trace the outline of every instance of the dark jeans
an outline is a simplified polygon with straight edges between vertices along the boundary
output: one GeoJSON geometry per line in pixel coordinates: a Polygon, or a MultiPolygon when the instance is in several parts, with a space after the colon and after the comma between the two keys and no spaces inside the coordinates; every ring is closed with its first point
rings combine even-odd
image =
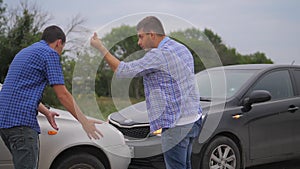
{"type": "Polygon", "coordinates": [[[4,142],[11,153],[13,157],[13,161],[15,169],[37,169],[38,162],[39,148],[39,142],[38,133],[34,130],[28,127],[15,127],[11,128],[5,129],[0,129],[0,134],[4,142]]]}
{"type": "Polygon", "coordinates": [[[177,126],[173,128],[165,129],[162,130],[162,147],[164,155],[165,164],[167,169],[191,169],[191,157],[193,140],[199,135],[201,128],[201,120],[191,124],[181,126],[177,126]]]}

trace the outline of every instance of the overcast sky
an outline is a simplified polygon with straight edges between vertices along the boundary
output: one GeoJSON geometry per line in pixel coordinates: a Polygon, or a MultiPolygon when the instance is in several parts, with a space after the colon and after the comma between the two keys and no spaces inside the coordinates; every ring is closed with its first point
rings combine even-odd
{"type": "MultiPolygon", "coordinates": [[[[298,41],[300,38],[300,0],[153,0],[149,1],[135,0],[38,0],[27,0],[29,3],[34,2],[44,11],[53,16],[51,23],[63,26],[70,22],[70,19],[78,14],[87,20],[85,26],[95,30],[117,23],[122,24],[137,24],[130,22],[139,20],[133,16],[139,16],[143,13],[157,13],[161,16],[170,16],[163,19],[164,25],[170,29],[173,27],[185,28],[186,25],[191,25],[202,30],[206,28],[210,29],[221,37],[224,43],[229,47],[235,48],[240,54],[250,54],[258,51],[266,54],[266,56],[276,63],[281,64],[289,64],[293,62],[300,65],[300,45],[298,41]]],[[[3,0],[10,8],[20,4],[20,0],[3,0]]]]}

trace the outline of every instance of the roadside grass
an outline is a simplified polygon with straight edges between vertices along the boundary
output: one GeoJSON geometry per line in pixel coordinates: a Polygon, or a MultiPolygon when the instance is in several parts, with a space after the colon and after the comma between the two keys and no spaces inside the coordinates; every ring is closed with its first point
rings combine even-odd
{"type": "MultiPolygon", "coordinates": [[[[144,101],[144,98],[138,99],[132,98],[126,99],[107,97],[96,97],[89,95],[82,95],[78,97],[76,97],[76,101],[82,111],[85,115],[99,119],[106,121],[108,117],[111,113],[116,112],[124,108],[139,102],[144,101]]],[[[62,105],[56,106],[54,107],[56,108],[64,110],[66,109],[62,105]]]]}
{"type": "Polygon", "coordinates": [[[112,113],[122,109],[126,107],[139,102],[144,101],[144,98],[140,99],[130,98],[129,102],[128,100],[127,100],[115,98],[113,99],[110,97],[100,97],[96,99],[100,110],[104,119],[107,119],[108,115],[112,113]]]}
{"type": "Polygon", "coordinates": [[[96,99],[98,106],[99,110],[97,111],[87,111],[92,113],[87,114],[85,113],[86,115],[100,119],[104,120],[108,120],[107,119],[110,113],[116,112],[122,109],[131,105],[139,102],[144,101],[144,98],[139,99],[131,98],[129,99],[131,100],[126,99],[114,98],[114,99],[110,97],[97,97],[96,99]],[[100,109],[100,113],[99,111],[100,109]]]}

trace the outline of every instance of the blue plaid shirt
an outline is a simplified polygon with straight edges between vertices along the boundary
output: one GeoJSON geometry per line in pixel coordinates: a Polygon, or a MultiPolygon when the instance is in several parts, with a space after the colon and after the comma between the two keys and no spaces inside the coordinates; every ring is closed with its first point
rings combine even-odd
{"type": "Polygon", "coordinates": [[[49,47],[47,43],[42,40],[42,41],[35,43],[19,52],[15,57],[11,64],[0,94],[0,128],[9,128],[17,126],[25,126],[30,127],[40,133],[40,128],[36,117],[37,115],[37,109],[42,97],[42,94],[46,85],[64,84],[64,79],[59,55],[56,51],[49,47]]]}
{"type": "Polygon", "coordinates": [[[129,78],[139,76],[143,76],[143,80],[145,89],[146,102],[149,120],[150,122],[150,129],[152,132],[161,128],[170,128],[175,126],[180,119],[187,119],[192,122],[198,120],[202,113],[201,107],[199,102],[200,98],[196,84],[194,73],[194,63],[193,58],[189,50],[183,45],[167,37],[165,37],[159,44],[158,48],[154,48],[149,51],[140,59],[129,62],[121,62],[116,72],[116,78],[129,78]],[[194,119],[190,119],[188,117],[198,117],[194,119]]]}

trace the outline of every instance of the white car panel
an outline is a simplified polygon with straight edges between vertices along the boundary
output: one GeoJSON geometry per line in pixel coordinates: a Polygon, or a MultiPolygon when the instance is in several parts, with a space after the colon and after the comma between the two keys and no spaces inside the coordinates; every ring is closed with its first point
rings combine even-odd
{"type": "MultiPolygon", "coordinates": [[[[39,169],[48,169],[56,163],[56,164],[74,155],[84,152],[88,153],[100,160],[103,165],[110,165],[104,169],[127,169],[132,155],[132,151],[125,143],[123,134],[111,125],[105,122],[96,126],[104,136],[98,140],[90,139],[88,137],[81,125],[71,114],[65,111],[51,108],[52,111],[58,112],[60,116],[56,118],[56,122],[60,130],[56,133],[48,134],[49,131],[55,131],[50,125],[45,117],[39,114],[38,119],[41,128],[40,141],[40,146],[39,169]]],[[[12,158],[8,150],[0,138],[0,169],[13,169],[12,158]]],[[[0,91],[2,86],[0,83],[0,91]]]]}

